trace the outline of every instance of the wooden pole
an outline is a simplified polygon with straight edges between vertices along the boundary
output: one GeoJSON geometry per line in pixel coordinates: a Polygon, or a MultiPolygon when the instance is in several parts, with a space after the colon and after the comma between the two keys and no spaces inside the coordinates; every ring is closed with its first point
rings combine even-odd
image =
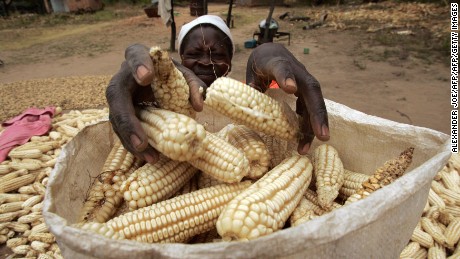
{"type": "Polygon", "coordinates": [[[228,12],[226,22],[227,26],[230,28],[231,19],[232,15],[232,12],[233,0],[231,0],[229,1],[229,5],[228,12]]]}
{"type": "Polygon", "coordinates": [[[173,6],[174,6],[173,2],[175,1],[171,0],[171,21],[171,35],[170,46],[170,50],[171,52],[175,52],[175,46],[176,28],[174,16],[174,10],[173,6]]]}
{"type": "Polygon", "coordinates": [[[46,13],[50,14],[52,11],[50,6],[48,0],[42,0],[44,1],[44,5],[45,7],[46,13]]]}
{"type": "Polygon", "coordinates": [[[9,8],[13,0],[7,1],[9,0],[2,0],[3,4],[3,5],[5,12],[6,17],[10,16],[9,15],[9,8]]]}
{"type": "Polygon", "coordinates": [[[269,29],[273,12],[275,7],[275,0],[272,0],[271,3],[269,14],[266,20],[264,34],[264,43],[268,42],[269,29]]]}

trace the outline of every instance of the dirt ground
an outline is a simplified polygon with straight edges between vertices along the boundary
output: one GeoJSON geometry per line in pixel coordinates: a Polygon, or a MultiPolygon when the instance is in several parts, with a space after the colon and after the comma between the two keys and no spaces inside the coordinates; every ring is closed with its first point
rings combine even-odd
{"type": "MultiPolygon", "coordinates": [[[[287,38],[274,38],[275,42],[282,43],[295,55],[320,82],[325,98],[338,102],[365,113],[404,123],[430,128],[445,133],[449,133],[450,98],[448,56],[438,48],[440,36],[449,29],[449,8],[425,4],[409,4],[399,5],[389,1],[377,4],[319,7],[276,7],[273,16],[280,24],[280,31],[292,33],[289,45],[287,38]],[[325,25],[308,31],[301,28],[309,22],[281,20],[279,16],[287,12],[294,16],[307,16],[312,18],[311,22],[319,21],[321,14],[328,13],[325,25]],[[304,54],[304,48],[309,48],[309,54],[304,54]]],[[[67,92],[68,88],[58,83],[37,86],[29,83],[20,84],[21,89],[13,84],[24,80],[96,75],[111,75],[116,72],[124,57],[124,49],[131,44],[138,42],[148,46],[157,45],[169,48],[170,29],[165,26],[160,18],[148,18],[139,7],[139,15],[120,20],[82,25],[63,25],[44,28],[5,29],[0,31],[0,58],[4,63],[0,68],[0,103],[2,120],[14,114],[6,113],[6,104],[18,103],[24,106],[39,105],[61,105],[85,94],[94,96],[91,100],[77,107],[65,108],[88,108],[105,104],[103,93],[104,84],[95,86],[99,90],[87,92],[85,87],[78,86],[75,92],[67,92]]],[[[258,30],[258,23],[268,15],[268,7],[252,7],[234,6],[234,26],[231,30],[236,44],[236,54],[233,61],[233,70],[230,76],[244,81],[246,60],[252,50],[244,47],[245,41],[252,39],[252,33],[258,30]]],[[[178,31],[181,25],[193,19],[187,5],[175,8],[178,31]]],[[[225,18],[228,6],[224,4],[209,4],[208,12],[225,18]]],[[[177,53],[172,53],[173,57],[178,58],[177,53]]]]}

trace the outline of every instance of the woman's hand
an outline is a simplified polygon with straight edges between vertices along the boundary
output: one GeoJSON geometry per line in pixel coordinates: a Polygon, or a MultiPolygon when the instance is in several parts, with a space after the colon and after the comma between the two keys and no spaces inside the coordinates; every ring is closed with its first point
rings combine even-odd
{"type": "Polygon", "coordinates": [[[251,54],[248,61],[246,75],[246,83],[262,92],[267,90],[272,80],[276,80],[280,88],[287,93],[294,94],[298,97],[296,104],[296,111],[302,118],[301,130],[302,136],[299,143],[298,150],[299,154],[306,154],[315,136],[322,141],[326,141],[330,139],[329,132],[327,112],[319,82],[306,70],[305,66],[301,63],[282,45],[274,43],[265,43],[258,46],[251,54]]]}
{"type": "MultiPolygon", "coordinates": [[[[147,136],[142,128],[139,120],[136,116],[136,104],[146,102],[151,103],[155,101],[151,85],[154,75],[153,71],[154,66],[150,57],[148,48],[138,43],[127,48],[125,52],[125,60],[122,64],[120,69],[112,78],[106,90],[106,97],[109,107],[109,119],[115,132],[118,136],[126,149],[139,158],[151,163],[158,161],[158,152],[148,144],[148,140],[147,136]]],[[[190,88],[190,101],[194,109],[199,112],[203,109],[203,98],[199,91],[200,86],[206,85],[189,70],[178,63],[174,62],[176,66],[183,74],[190,88]]]]}

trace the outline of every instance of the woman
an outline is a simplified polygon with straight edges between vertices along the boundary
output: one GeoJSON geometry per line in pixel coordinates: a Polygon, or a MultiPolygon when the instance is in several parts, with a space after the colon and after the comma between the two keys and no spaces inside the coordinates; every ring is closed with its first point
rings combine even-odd
{"type": "MultiPolygon", "coordinates": [[[[286,93],[294,94],[298,97],[296,105],[296,112],[302,116],[304,122],[301,128],[303,135],[299,143],[298,150],[299,154],[306,154],[315,136],[320,140],[325,141],[329,140],[329,133],[327,113],[319,83],[293,55],[283,45],[272,43],[265,43],[255,48],[249,57],[246,70],[246,83],[263,93],[274,79],[286,93]]],[[[124,146],[132,153],[150,163],[155,163],[158,159],[158,152],[148,144],[147,137],[135,115],[134,104],[145,101],[150,102],[154,100],[153,93],[150,86],[153,76],[151,72],[153,65],[149,55],[149,48],[138,43],[127,48],[125,54],[125,60],[122,64],[120,70],[112,77],[106,92],[110,113],[109,117],[114,130],[120,138],[124,146]]],[[[179,51],[181,63],[174,62],[178,68],[184,75],[190,87],[190,101],[194,109],[199,112],[203,110],[203,97],[198,90],[200,86],[208,87],[217,77],[226,76],[231,70],[231,61],[235,50],[232,36],[229,29],[220,17],[212,15],[203,15],[182,27],[178,37],[179,51]]]]}

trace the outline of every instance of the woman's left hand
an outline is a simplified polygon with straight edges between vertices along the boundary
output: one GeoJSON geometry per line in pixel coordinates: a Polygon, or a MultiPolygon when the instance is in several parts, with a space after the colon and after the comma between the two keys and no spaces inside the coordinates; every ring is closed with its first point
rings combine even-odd
{"type": "Polygon", "coordinates": [[[264,93],[268,88],[272,80],[276,80],[280,88],[287,93],[294,94],[298,97],[296,103],[296,111],[303,119],[301,130],[302,136],[299,142],[298,150],[299,154],[306,154],[315,136],[322,141],[326,141],[330,139],[329,132],[328,119],[326,107],[319,83],[306,69],[304,65],[297,60],[283,45],[274,43],[264,43],[255,48],[251,54],[248,61],[246,73],[246,83],[264,93]]]}

